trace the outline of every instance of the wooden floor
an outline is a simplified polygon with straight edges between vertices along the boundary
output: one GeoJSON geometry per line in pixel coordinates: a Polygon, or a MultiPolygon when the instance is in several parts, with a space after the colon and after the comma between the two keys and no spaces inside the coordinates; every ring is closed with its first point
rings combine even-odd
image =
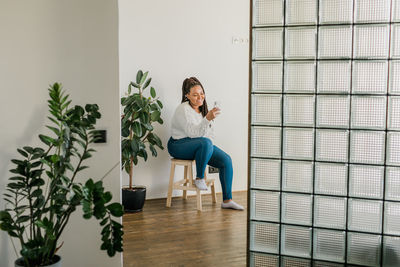
{"type": "MultiPolygon", "coordinates": [[[[123,218],[124,232],[124,266],[181,266],[246,266],[246,234],[247,210],[240,211],[221,209],[221,194],[217,194],[217,204],[212,204],[210,195],[203,196],[203,212],[196,211],[196,197],[190,197],[186,200],[179,198],[173,198],[171,208],[165,208],[166,199],[146,200],[143,212],[137,213],[125,214],[123,218]]],[[[233,199],[240,204],[247,207],[247,192],[233,193],[233,199]]]]}

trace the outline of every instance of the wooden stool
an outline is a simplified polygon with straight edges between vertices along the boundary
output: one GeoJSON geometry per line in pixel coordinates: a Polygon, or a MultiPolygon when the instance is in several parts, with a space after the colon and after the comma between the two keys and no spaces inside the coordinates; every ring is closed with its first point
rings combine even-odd
{"type": "MultiPolygon", "coordinates": [[[[183,190],[183,199],[187,199],[187,191],[196,191],[197,197],[197,210],[202,211],[201,191],[194,185],[193,172],[193,167],[194,160],[184,160],[172,158],[171,161],[171,167],[169,184],[168,191],[167,201],[166,206],[171,208],[172,193],[174,188],[175,189],[183,190]],[[183,179],[178,181],[174,183],[175,168],[177,165],[184,166],[184,175],[183,179]]],[[[211,186],[212,203],[216,203],[216,195],[214,183],[214,179],[207,179],[206,172],[204,177],[207,187],[211,186]]]]}

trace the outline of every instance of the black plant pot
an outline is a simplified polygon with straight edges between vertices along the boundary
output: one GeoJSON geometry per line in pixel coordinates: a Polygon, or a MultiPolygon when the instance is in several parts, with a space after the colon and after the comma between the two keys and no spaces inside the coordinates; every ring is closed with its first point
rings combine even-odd
{"type": "MultiPolygon", "coordinates": [[[[61,267],[61,257],[55,254],[52,260],[50,264],[49,262],[49,265],[45,265],[44,267],[61,267]]],[[[20,258],[18,258],[15,262],[15,267],[22,267],[26,266],[25,263],[24,258],[22,257],[20,258]]]]}
{"type": "Polygon", "coordinates": [[[127,188],[122,188],[122,203],[124,207],[125,212],[138,212],[142,211],[144,204],[146,196],[146,187],[142,186],[135,186],[131,189],[127,188]]]}

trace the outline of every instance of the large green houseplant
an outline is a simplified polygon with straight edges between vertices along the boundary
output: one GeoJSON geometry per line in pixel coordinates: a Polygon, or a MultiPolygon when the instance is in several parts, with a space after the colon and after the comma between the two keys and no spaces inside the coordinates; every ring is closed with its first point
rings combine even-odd
{"type": "Polygon", "coordinates": [[[56,83],[49,88],[50,99],[48,103],[50,115],[48,118],[53,124],[46,127],[52,131],[52,136],[39,135],[40,140],[44,143],[45,147],[34,147],[26,146],[17,150],[21,157],[12,161],[16,166],[9,171],[15,175],[9,179],[3,199],[7,202],[5,209],[0,211],[0,228],[19,241],[21,246],[20,254],[21,258],[16,261],[16,266],[44,266],[52,264],[60,258],[55,254],[61,246],[59,240],[69,221],[71,214],[76,210],[78,206],[82,206],[84,219],[94,217],[99,220],[102,227],[101,236],[102,243],[101,249],[106,251],[110,257],[122,251],[122,225],[112,217],[122,217],[123,209],[120,203],[110,203],[112,196],[103,186],[102,181],[87,180],[84,184],[76,182],[77,175],[89,166],[83,165],[86,159],[91,157],[94,150],[90,147],[96,138],[94,126],[101,115],[97,104],[88,104],[84,107],[78,106],[70,107],[71,101],[62,88],[60,84],[56,83]]]}
{"type": "Polygon", "coordinates": [[[127,95],[121,98],[122,111],[121,122],[121,136],[122,134],[121,148],[122,152],[121,157],[122,167],[129,175],[129,186],[122,189],[122,198],[124,207],[126,211],[138,211],[142,210],[145,198],[146,188],[143,186],[133,186],[133,165],[137,165],[139,157],[143,158],[146,161],[148,157],[147,148],[150,150],[152,155],[156,157],[157,153],[156,147],[163,149],[162,141],[154,132],[153,124],[157,122],[163,124],[161,116],[162,102],[156,96],[156,92],[154,88],[150,86],[151,78],[148,78],[148,72],[143,73],[140,69],[136,76],[136,82],[130,82],[128,88],[127,95]],[[150,96],[145,96],[145,90],[150,87],[150,96]]]}

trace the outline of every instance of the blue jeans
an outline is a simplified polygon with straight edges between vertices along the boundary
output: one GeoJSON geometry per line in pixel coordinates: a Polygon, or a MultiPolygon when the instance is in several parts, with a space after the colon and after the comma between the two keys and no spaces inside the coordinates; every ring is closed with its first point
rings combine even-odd
{"type": "Polygon", "coordinates": [[[202,137],[196,138],[188,138],[176,139],[170,138],[167,145],[169,154],[173,157],[179,159],[192,160],[194,159],[196,163],[196,172],[197,178],[204,178],[204,174],[207,164],[211,166],[219,169],[219,176],[223,193],[223,200],[232,199],[232,188],[233,170],[231,157],[226,153],[213,144],[209,138],[202,137]]]}

